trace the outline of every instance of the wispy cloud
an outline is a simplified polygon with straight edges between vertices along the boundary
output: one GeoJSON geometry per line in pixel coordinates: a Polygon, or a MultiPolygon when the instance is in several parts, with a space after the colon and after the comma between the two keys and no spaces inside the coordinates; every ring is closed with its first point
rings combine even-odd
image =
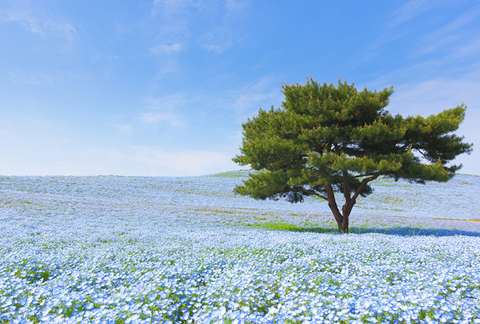
{"type": "Polygon", "coordinates": [[[169,45],[160,45],[153,48],[150,50],[155,54],[166,54],[179,53],[181,50],[182,52],[182,45],[180,44],[171,44],[169,45]]]}
{"type": "Polygon", "coordinates": [[[190,21],[192,17],[191,9],[199,6],[192,0],[155,0],[149,15],[157,21],[156,30],[158,40],[162,42],[161,46],[167,44],[183,44],[188,39],[189,33],[190,21]]]}
{"type": "Polygon", "coordinates": [[[155,55],[162,56],[161,60],[157,63],[160,65],[157,75],[157,77],[161,78],[165,76],[173,73],[177,73],[179,70],[179,65],[178,54],[184,50],[185,46],[184,46],[179,43],[175,43],[177,44],[159,45],[154,47],[150,49],[151,53],[155,55]]]}
{"type": "Polygon", "coordinates": [[[198,44],[209,51],[217,53],[221,53],[230,48],[236,43],[242,41],[245,37],[242,32],[242,28],[244,24],[244,20],[245,14],[250,4],[250,1],[240,0],[227,0],[223,6],[217,9],[217,13],[220,10],[222,18],[214,24],[211,25],[197,40],[198,44]]]}
{"type": "Polygon", "coordinates": [[[26,73],[22,71],[9,71],[8,74],[12,82],[17,84],[40,85],[45,85],[52,86],[59,81],[63,79],[63,75],[60,73],[53,74],[51,73],[42,73],[42,72],[34,74],[30,73],[26,73]]]}
{"type": "Polygon", "coordinates": [[[153,124],[157,124],[161,122],[166,122],[170,124],[170,126],[185,126],[185,122],[182,120],[178,118],[178,116],[172,113],[147,112],[140,115],[138,119],[143,123],[149,125],[153,124]]]}
{"type": "Polygon", "coordinates": [[[480,42],[480,37],[476,36],[480,32],[479,28],[471,25],[476,23],[480,17],[480,4],[477,7],[471,8],[443,26],[422,36],[418,39],[417,44],[411,55],[417,56],[439,51],[460,57],[477,53],[478,45],[480,42]]]}
{"type": "Polygon", "coordinates": [[[30,9],[28,6],[21,5],[17,5],[9,9],[0,11],[0,21],[4,23],[14,22],[19,23],[27,30],[35,34],[37,34],[45,38],[51,36],[63,38],[67,43],[63,46],[63,50],[71,50],[73,45],[77,42],[77,31],[71,23],[63,21],[62,19],[48,13],[30,9]]]}
{"type": "Polygon", "coordinates": [[[159,79],[183,72],[180,54],[190,49],[200,48],[213,54],[218,54],[222,53],[244,39],[242,31],[245,21],[244,17],[249,5],[249,0],[154,0],[151,4],[149,15],[141,25],[145,32],[153,36],[149,50],[152,55],[159,56],[157,62],[159,66],[156,77],[159,79]]]}
{"type": "Polygon", "coordinates": [[[188,103],[195,99],[186,99],[184,95],[180,94],[173,94],[157,98],[146,98],[145,101],[148,111],[141,114],[137,119],[142,123],[146,125],[155,125],[162,122],[165,122],[169,124],[173,127],[183,127],[186,123],[184,119],[180,117],[178,112],[188,103]]]}
{"type": "Polygon", "coordinates": [[[170,111],[175,110],[181,107],[187,103],[192,101],[192,99],[188,99],[182,94],[176,93],[178,94],[173,94],[164,96],[157,98],[151,98],[151,97],[144,99],[148,106],[148,109],[160,110],[165,111],[170,111]]]}
{"type": "Polygon", "coordinates": [[[148,147],[138,146],[131,146],[134,152],[134,160],[147,164],[150,170],[150,174],[156,175],[160,174],[165,175],[176,175],[180,176],[203,175],[211,173],[225,171],[239,168],[231,160],[232,156],[223,152],[187,150],[174,152],[161,149],[156,149],[148,147]]]}
{"type": "Polygon", "coordinates": [[[133,125],[127,124],[124,125],[120,124],[114,124],[113,126],[119,130],[120,132],[129,134],[133,132],[133,125]]]}
{"type": "Polygon", "coordinates": [[[228,13],[233,13],[245,10],[249,5],[250,7],[250,1],[242,0],[226,0],[225,7],[228,13]]]}
{"type": "MultiPolygon", "coordinates": [[[[393,12],[386,23],[380,28],[380,32],[377,37],[366,47],[361,56],[363,60],[367,60],[372,59],[381,53],[387,44],[413,33],[417,34],[415,38],[422,38],[422,33],[423,29],[418,29],[416,24],[412,23],[412,20],[421,18],[426,13],[434,9],[447,5],[447,6],[452,4],[447,1],[440,1],[434,2],[426,0],[410,0],[393,12]]],[[[448,40],[443,40],[435,39],[435,41],[440,42],[444,41],[448,42],[448,40]]],[[[430,45],[425,45],[421,46],[426,48],[430,45]]],[[[428,35],[426,31],[424,35],[428,35]]],[[[452,24],[451,28],[455,26],[452,24]]]]}
{"type": "Polygon", "coordinates": [[[437,79],[441,76],[447,78],[454,78],[459,75],[468,74],[471,70],[479,71],[473,65],[477,64],[480,47],[480,29],[476,23],[480,17],[480,5],[469,6],[462,6],[462,11],[457,10],[450,14],[453,4],[447,1],[432,2],[421,0],[412,0],[402,6],[392,14],[391,19],[382,26],[377,38],[367,45],[362,54],[358,56],[357,64],[362,64],[367,61],[393,50],[403,54],[403,59],[398,54],[399,60],[394,66],[394,70],[379,71],[379,78],[399,84],[397,80],[416,79],[418,83],[433,78],[437,79]],[[396,45],[396,40],[405,36],[409,38],[409,44],[396,45]],[[431,15],[435,15],[436,19],[431,19],[431,15]]]}
{"type": "Polygon", "coordinates": [[[393,17],[387,25],[390,29],[398,25],[405,23],[419,15],[435,6],[435,4],[428,0],[411,0],[403,5],[393,13],[393,17]]]}
{"type": "Polygon", "coordinates": [[[251,117],[252,115],[257,113],[261,105],[263,109],[269,109],[271,105],[280,104],[284,97],[281,91],[281,84],[274,81],[275,79],[271,77],[265,77],[256,82],[244,85],[241,89],[230,94],[228,107],[235,110],[241,121],[244,121],[247,117],[251,117]]]}
{"type": "Polygon", "coordinates": [[[185,48],[193,41],[194,43],[210,52],[221,53],[234,45],[237,42],[241,41],[244,37],[241,32],[245,14],[250,4],[250,1],[244,0],[228,0],[224,1],[208,0],[154,0],[150,15],[153,17],[160,17],[161,21],[160,25],[157,31],[160,44],[153,47],[154,54],[174,53],[178,53],[185,48]]]}
{"type": "Polygon", "coordinates": [[[158,59],[159,69],[157,77],[163,77],[170,74],[180,72],[178,54],[188,48],[190,33],[190,26],[192,19],[191,9],[197,6],[193,0],[154,0],[152,6],[148,19],[148,23],[143,25],[150,35],[154,35],[150,48],[150,52],[154,55],[162,56],[158,59]]]}
{"type": "Polygon", "coordinates": [[[91,80],[92,76],[86,71],[53,70],[43,69],[39,71],[32,71],[30,70],[26,71],[16,68],[8,71],[8,76],[10,80],[13,84],[18,84],[38,86],[45,86],[54,87],[67,81],[82,81],[91,80]]]}
{"type": "Polygon", "coordinates": [[[464,45],[460,45],[454,52],[447,57],[449,59],[457,59],[469,57],[478,57],[478,53],[480,53],[480,37],[477,37],[468,41],[468,44],[464,45]]]}
{"type": "Polygon", "coordinates": [[[71,40],[74,38],[77,33],[74,27],[70,23],[66,23],[54,20],[51,18],[46,17],[46,15],[38,14],[31,12],[21,12],[3,11],[4,15],[3,22],[18,22],[22,24],[24,28],[32,32],[40,35],[46,37],[48,34],[63,35],[66,39],[71,40]]]}
{"type": "Polygon", "coordinates": [[[472,110],[480,109],[480,93],[476,90],[480,89],[480,80],[451,79],[443,78],[425,80],[419,83],[413,82],[406,83],[395,86],[395,93],[392,97],[391,103],[387,108],[392,110],[413,115],[419,114],[427,116],[434,113],[438,113],[445,109],[452,108],[464,102],[468,105],[472,103],[472,110]]]}
{"type": "Polygon", "coordinates": [[[167,15],[172,13],[176,13],[183,12],[186,8],[188,6],[193,5],[197,2],[196,1],[188,0],[154,0],[153,3],[153,7],[151,11],[151,15],[156,15],[160,13],[160,14],[167,15]]]}
{"type": "Polygon", "coordinates": [[[408,33],[408,28],[397,28],[401,25],[404,24],[429,9],[431,5],[428,0],[411,0],[406,3],[395,11],[392,14],[388,22],[380,29],[381,31],[377,37],[368,45],[361,56],[361,60],[369,60],[378,55],[382,51],[381,49],[387,44],[403,36],[408,33]]]}

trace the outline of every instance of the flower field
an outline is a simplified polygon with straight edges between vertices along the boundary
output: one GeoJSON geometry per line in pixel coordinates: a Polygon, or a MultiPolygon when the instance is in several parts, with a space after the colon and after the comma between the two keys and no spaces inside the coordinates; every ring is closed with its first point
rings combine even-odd
{"type": "Polygon", "coordinates": [[[310,199],[299,205],[280,201],[258,201],[232,194],[233,187],[245,178],[248,172],[238,171],[202,177],[0,177],[0,323],[480,323],[480,221],[480,177],[459,175],[447,183],[430,183],[425,186],[385,180],[374,182],[375,194],[359,201],[351,216],[351,234],[337,234],[335,223],[324,200],[310,199]]]}

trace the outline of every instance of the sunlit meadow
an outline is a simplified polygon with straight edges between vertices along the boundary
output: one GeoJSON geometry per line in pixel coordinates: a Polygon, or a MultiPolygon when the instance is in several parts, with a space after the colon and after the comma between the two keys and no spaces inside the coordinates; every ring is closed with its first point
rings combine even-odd
{"type": "Polygon", "coordinates": [[[0,323],[440,323],[480,323],[480,223],[471,220],[480,220],[480,177],[459,175],[447,183],[430,183],[426,186],[383,180],[374,183],[375,194],[361,199],[353,211],[350,234],[337,234],[333,218],[324,201],[313,199],[294,205],[281,201],[258,201],[233,194],[234,185],[245,179],[248,172],[239,171],[208,176],[175,178],[159,177],[1,177],[0,183],[0,323]]]}

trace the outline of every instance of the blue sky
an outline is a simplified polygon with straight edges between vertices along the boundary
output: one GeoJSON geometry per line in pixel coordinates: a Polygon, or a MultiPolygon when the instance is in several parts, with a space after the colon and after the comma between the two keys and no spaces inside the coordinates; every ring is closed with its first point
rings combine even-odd
{"type": "Polygon", "coordinates": [[[338,82],[338,77],[361,88],[380,90],[393,84],[395,90],[387,110],[393,113],[427,116],[466,102],[467,117],[457,132],[475,145],[473,154],[460,156],[454,163],[463,163],[462,173],[480,175],[480,47],[480,4],[476,1],[263,1],[219,0],[82,1],[30,1],[17,0],[0,2],[0,140],[2,147],[0,175],[105,175],[183,176],[208,174],[242,168],[230,160],[240,150],[242,122],[255,115],[260,107],[280,106],[283,99],[281,84],[304,83],[309,75],[321,83],[338,82]]]}

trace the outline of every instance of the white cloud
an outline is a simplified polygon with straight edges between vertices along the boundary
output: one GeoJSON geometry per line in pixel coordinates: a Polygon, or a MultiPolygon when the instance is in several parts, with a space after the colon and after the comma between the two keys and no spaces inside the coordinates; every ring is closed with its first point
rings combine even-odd
{"type": "Polygon", "coordinates": [[[181,176],[202,175],[236,169],[239,167],[231,160],[232,156],[222,152],[206,151],[184,150],[185,151],[172,152],[160,149],[156,149],[140,146],[129,147],[135,151],[134,160],[144,163],[148,166],[149,175],[160,175],[181,176]]]}
{"type": "Polygon", "coordinates": [[[477,57],[479,52],[480,52],[480,37],[476,37],[476,38],[467,40],[468,44],[467,44],[463,46],[455,47],[455,49],[452,54],[451,54],[444,59],[448,60],[447,59],[453,60],[468,57],[477,57]]]}
{"type": "Polygon", "coordinates": [[[3,154],[9,157],[8,159],[0,159],[0,175],[20,175],[24,176],[31,175],[43,176],[47,175],[80,176],[103,175],[148,176],[190,176],[210,174],[226,171],[239,169],[239,166],[231,161],[233,154],[211,151],[186,150],[174,152],[160,149],[138,146],[115,148],[74,140],[53,141],[37,136],[30,138],[11,138],[0,130],[0,139],[6,144],[2,146],[3,154]]]}
{"type": "Polygon", "coordinates": [[[387,23],[380,29],[381,31],[378,37],[369,44],[364,51],[363,54],[359,60],[368,60],[378,55],[382,47],[396,39],[401,37],[408,33],[408,28],[398,28],[398,26],[407,22],[430,8],[432,4],[427,0],[411,0],[392,13],[392,14],[387,23]]]}
{"type": "Polygon", "coordinates": [[[403,5],[399,9],[395,11],[394,16],[391,20],[388,25],[389,27],[393,27],[397,25],[402,24],[410,20],[428,10],[436,4],[428,0],[412,0],[403,5]]]}
{"type": "Polygon", "coordinates": [[[184,121],[180,120],[177,115],[170,113],[148,112],[149,113],[144,113],[140,115],[139,119],[142,123],[150,125],[151,124],[156,124],[164,121],[169,123],[171,127],[175,126],[179,127],[180,126],[185,126],[185,125],[184,121]]]}
{"type": "Polygon", "coordinates": [[[251,117],[258,112],[260,106],[264,109],[270,109],[271,105],[278,107],[284,98],[283,94],[281,92],[281,84],[274,81],[274,78],[270,77],[265,77],[257,82],[248,84],[244,86],[239,90],[232,93],[229,97],[226,106],[234,109],[239,117],[240,121],[245,121],[247,117],[251,117]]]}
{"type": "Polygon", "coordinates": [[[184,95],[176,93],[178,94],[172,94],[157,98],[151,98],[151,97],[144,99],[148,106],[148,109],[167,111],[174,111],[183,106],[187,103],[192,101],[192,99],[186,99],[184,95]]]}
{"type": "Polygon", "coordinates": [[[245,10],[250,4],[250,1],[240,0],[226,0],[225,7],[226,8],[228,12],[236,12],[245,10]]]}
{"type": "Polygon", "coordinates": [[[200,45],[208,51],[216,52],[217,53],[221,53],[227,49],[231,47],[231,42],[227,42],[220,45],[200,45]]]}
{"type": "Polygon", "coordinates": [[[121,131],[119,132],[127,133],[129,134],[133,132],[133,127],[134,126],[126,124],[128,125],[114,124],[116,125],[112,125],[119,130],[121,131]]]}
{"type": "Polygon", "coordinates": [[[42,72],[35,74],[30,73],[26,73],[22,71],[9,71],[8,73],[11,81],[16,84],[42,85],[47,85],[52,86],[59,81],[63,76],[59,73],[55,74],[49,73],[42,73],[42,72]]]}
{"type": "Polygon", "coordinates": [[[378,77],[373,84],[383,86],[393,83],[397,92],[400,84],[418,84],[432,80],[447,79],[459,79],[478,80],[473,74],[480,72],[480,67],[478,63],[478,53],[480,49],[480,28],[475,24],[480,16],[480,5],[470,7],[457,14],[442,16],[435,20],[435,27],[422,23],[421,27],[416,23],[408,23],[411,19],[416,18],[418,22],[422,19],[430,19],[430,16],[436,14],[435,10],[448,11],[452,2],[440,1],[434,6],[424,1],[411,1],[402,7],[391,17],[392,22],[387,22],[382,28],[378,38],[368,45],[363,56],[356,62],[359,64],[379,54],[384,48],[387,43],[407,34],[412,45],[394,49],[404,51],[405,59],[395,64],[394,69],[378,71],[378,77]],[[418,12],[413,9],[422,8],[418,12]]]}
{"type": "Polygon", "coordinates": [[[468,24],[475,23],[478,21],[480,14],[480,6],[477,6],[464,12],[454,19],[443,26],[420,37],[416,47],[411,55],[423,55],[434,52],[444,51],[459,58],[459,57],[478,53],[478,49],[480,41],[480,37],[471,37],[480,31],[478,27],[467,27],[468,24]]]}
{"type": "Polygon", "coordinates": [[[160,45],[153,48],[151,50],[153,53],[158,55],[163,54],[171,54],[178,53],[182,51],[182,45],[177,43],[177,44],[164,45],[160,45]]]}
{"type": "MultiPolygon", "coordinates": [[[[29,109],[28,114],[11,116],[7,119],[2,115],[0,119],[0,138],[2,145],[2,154],[8,158],[0,159],[0,174],[7,175],[86,175],[109,174],[128,172],[130,167],[127,157],[117,149],[98,145],[97,141],[90,143],[78,138],[73,138],[70,132],[72,125],[67,125],[61,122],[45,119],[38,116],[40,111],[33,109],[29,109]]],[[[18,110],[22,112],[22,108],[17,106],[18,110]]]]}
{"type": "Polygon", "coordinates": [[[186,6],[194,4],[194,1],[190,0],[154,0],[153,3],[153,8],[151,14],[154,15],[158,14],[159,12],[163,14],[168,14],[180,12],[184,10],[186,6]]]}
{"type": "Polygon", "coordinates": [[[48,18],[44,16],[34,14],[31,12],[5,12],[6,16],[4,21],[9,22],[18,22],[22,24],[24,28],[34,33],[39,34],[44,37],[51,33],[58,35],[62,35],[68,39],[73,39],[77,33],[74,27],[69,23],[65,23],[48,18]]]}
{"type": "Polygon", "coordinates": [[[13,84],[16,84],[48,86],[53,87],[63,83],[67,80],[72,81],[84,81],[91,80],[92,78],[88,71],[75,71],[59,70],[45,69],[40,67],[38,70],[30,70],[26,71],[16,68],[11,70],[7,72],[10,80],[13,84]]]}
{"type": "Polygon", "coordinates": [[[433,114],[437,114],[446,109],[453,108],[463,103],[467,104],[467,109],[466,118],[460,129],[467,131],[470,127],[472,132],[477,130],[476,122],[480,113],[480,92],[476,90],[480,89],[480,80],[476,79],[454,79],[441,78],[423,81],[418,83],[411,82],[402,84],[395,86],[395,92],[391,97],[391,101],[387,109],[393,113],[399,113],[404,116],[409,115],[421,115],[425,117],[433,114]]]}
{"type": "Polygon", "coordinates": [[[472,103],[472,110],[480,110],[480,93],[476,90],[480,89],[480,81],[475,80],[438,78],[424,81],[417,83],[406,83],[395,86],[395,92],[391,97],[391,102],[387,109],[405,114],[405,112],[412,115],[420,114],[426,116],[433,113],[438,113],[445,109],[452,108],[464,102],[468,105],[472,103]]]}
{"type": "Polygon", "coordinates": [[[411,20],[415,19],[419,20],[423,18],[432,21],[428,15],[438,15],[432,11],[440,9],[445,10],[451,10],[452,2],[446,1],[411,0],[403,5],[390,16],[385,24],[379,28],[379,36],[368,45],[361,56],[360,61],[371,59],[379,54],[388,43],[405,36],[409,36],[413,42],[418,43],[407,57],[424,55],[432,52],[436,53],[439,48],[450,53],[455,52],[458,46],[454,42],[467,42],[473,37],[466,32],[465,25],[476,20],[479,13],[479,6],[474,7],[467,10],[455,19],[451,19],[451,15],[448,16],[448,23],[436,30],[429,31],[428,24],[422,23],[421,27],[416,23],[412,23],[411,20]]]}
{"type": "Polygon", "coordinates": [[[100,148],[76,147],[73,149],[70,147],[54,148],[45,146],[39,147],[45,152],[39,152],[37,148],[26,152],[18,153],[7,161],[0,161],[1,175],[41,176],[51,175],[70,176],[83,176],[117,174],[121,174],[128,173],[128,166],[123,165],[125,158],[122,153],[106,148],[100,148]]]}
{"type": "Polygon", "coordinates": [[[169,74],[179,72],[178,54],[188,48],[188,42],[190,35],[189,25],[191,20],[190,13],[187,9],[193,5],[192,1],[187,0],[181,1],[165,0],[157,1],[153,1],[152,8],[150,12],[150,20],[148,24],[143,25],[148,33],[154,35],[150,51],[152,54],[161,56],[157,62],[159,66],[157,77],[163,77],[169,74]]]}
{"type": "Polygon", "coordinates": [[[137,119],[142,123],[148,125],[154,125],[163,122],[167,122],[173,127],[183,127],[186,123],[184,119],[180,117],[179,111],[181,111],[186,104],[195,100],[196,99],[186,99],[184,95],[180,94],[173,94],[157,98],[146,98],[145,101],[146,102],[148,111],[141,114],[137,119]]]}
{"type": "Polygon", "coordinates": [[[43,37],[53,36],[65,39],[68,42],[63,46],[62,50],[67,51],[71,50],[77,39],[77,31],[71,23],[65,22],[61,19],[53,16],[53,15],[36,10],[32,10],[24,6],[17,6],[6,10],[0,11],[0,21],[5,23],[12,22],[20,23],[25,29],[35,34],[41,35],[43,37]]]}
{"type": "Polygon", "coordinates": [[[242,27],[246,10],[250,6],[250,1],[242,0],[228,0],[224,1],[210,0],[154,0],[150,15],[153,17],[161,16],[160,25],[156,32],[162,43],[161,45],[154,46],[152,51],[156,54],[177,53],[184,49],[192,39],[201,47],[211,52],[221,53],[232,47],[234,43],[239,42],[244,38],[241,32],[242,27]],[[202,21],[208,22],[205,24],[199,26],[206,26],[199,29],[193,29],[192,26],[202,21]],[[175,45],[165,45],[166,42],[175,45]]]}
{"type": "Polygon", "coordinates": [[[176,73],[180,72],[180,65],[177,58],[175,57],[170,57],[166,59],[165,59],[160,62],[159,63],[159,69],[156,78],[162,78],[169,74],[176,73]]]}
{"type": "Polygon", "coordinates": [[[157,31],[159,38],[170,43],[175,44],[182,43],[189,36],[189,25],[191,18],[190,10],[193,8],[198,6],[191,0],[154,0],[152,9],[150,13],[152,17],[161,16],[158,20],[159,23],[157,31]]]}
{"type": "MultiPolygon", "coordinates": [[[[241,42],[245,37],[242,32],[242,28],[246,20],[244,18],[250,3],[249,1],[236,0],[238,1],[231,0],[227,0],[224,5],[216,10],[221,12],[220,17],[222,18],[216,18],[216,23],[211,25],[197,40],[199,45],[209,51],[217,53],[221,53],[230,48],[236,43],[241,42]]],[[[212,5],[213,9],[216,6],[212,5]]]]}

